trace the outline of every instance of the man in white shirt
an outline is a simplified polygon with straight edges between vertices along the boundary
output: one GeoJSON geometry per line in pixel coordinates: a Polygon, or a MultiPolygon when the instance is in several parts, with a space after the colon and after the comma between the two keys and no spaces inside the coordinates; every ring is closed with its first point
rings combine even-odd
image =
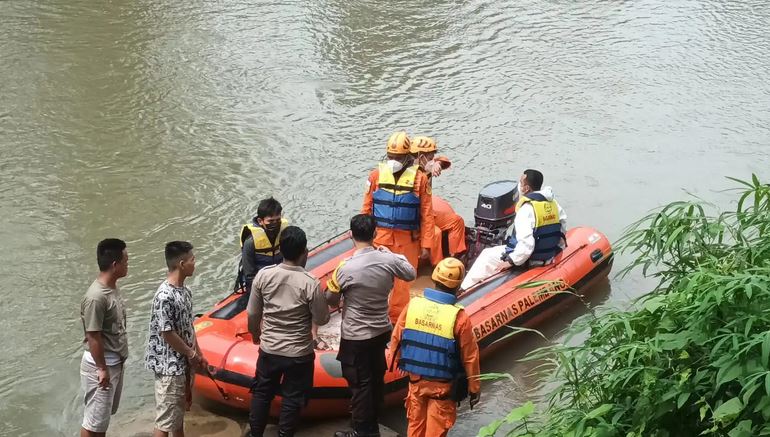
{"type": "Polygon", "coordinates": [[[520,197],[516,209],[516,216],[514,220],[514,232],[507,244],[488,248],[482,251],[468,272],[461,286],[463,290],[468,289],[487,278],[511,266],[541,266],[553,262],[553,258],[562,251],[566,243],[566,215],[560,205],[555,201],[551,187],[542,187],[543,175],[540,171],[528,169],[521,175],[518,187],[520,197]]]}

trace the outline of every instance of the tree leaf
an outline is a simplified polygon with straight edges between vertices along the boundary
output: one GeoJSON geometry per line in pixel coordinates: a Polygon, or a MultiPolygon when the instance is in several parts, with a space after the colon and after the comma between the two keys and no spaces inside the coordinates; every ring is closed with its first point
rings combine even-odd
{"type": "Polygon", "coordinates": [[[534,412],[535,408],[534,403],[530,401],[510,411],[504,420],[508,423],[514,423],[519,421],[527,417],[534,412]]]}
{"type": "Polygon", "coordinates": [[[612,409],[614,405],[610,404],[603,404],[593,410],[586,415],[586,419],[593,419],[602,416],[612,409]]]}
{"type": "Polygon", "coordinates": [[[736,427],[731,430],[728,434],[729,437],[753,437],[752,430],[753,422],[750,420],[743,420],[736,425],[736,427]]]}
{"type": "Polygon", "coordinates": [[[740,376],[742,372],[742,367],[740,363],[732,362],[726,367],[721,367],[717,373],[716,388],[718,388],[725,383],[733,380],[740,376]]]}
{"type": "Polygon", "coordinates": [[[734,397],[727,401],[722,404],[714,411],[713,416],[716,421],[724,422],[728,422],[735,418],[743,409],[743,403],[738,397],[734,397]]]}
{"type": "MultiPolygon", "coordinates": [[[[764,339],[761,346],[761,362],[764,367],[767,368],[770,361],[770,331],[765,333],[764,339]]],[[[767,393],[770,394],[770,392],[767,393]]]]}
{"type": "Polygon", "coordinates": [[[502,419],[498,419],[480,429],[476,437],[490,437],[494,436],[497,431],[504,422],[502,419]]]}

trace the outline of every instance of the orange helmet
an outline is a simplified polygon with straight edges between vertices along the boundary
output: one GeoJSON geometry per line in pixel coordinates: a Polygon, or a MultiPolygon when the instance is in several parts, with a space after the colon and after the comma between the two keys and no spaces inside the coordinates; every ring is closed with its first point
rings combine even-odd
{"type": "Polygon", "coordinates": [[[399,155],[405,155],[410,153],[411,142],[405,131],[400,131],[392,134],[389,138],[387,144],[387,153],[399,155]]]}
{"type": "Polygon", "coordinates": [[[436,282],[440,283],[450,289],[455,289],[459,287],[465,275],[465,265],[459,260],[451,256],[440,261],[435,268],[432,274],[431,279],[436,282]]]}
{"type": "Polygon", "coordinates": [[[411,145],[411,153],[415,154],[418,153],[425,153],[434,152],[438,149],[436,143],[434,139],[426,136],[420,136],[413,138],[411,145]]]}

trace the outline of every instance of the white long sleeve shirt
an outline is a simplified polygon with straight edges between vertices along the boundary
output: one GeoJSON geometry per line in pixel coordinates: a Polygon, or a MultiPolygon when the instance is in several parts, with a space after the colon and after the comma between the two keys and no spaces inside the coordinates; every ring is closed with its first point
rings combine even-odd
{"type": "MultiPolygon", "coordinates": [[[[535,246],[535,240],[533,232],[536,224],[534,208],[529,202],[520,207],[516,214],[514,221],[514,230],[517,241],[516,247],[509,255],[512,262],[518,266],[523,265],[533,253],[535,246]]],[[[566,220],[567,216],[561,206],[557,203],[561,227],[561,232],[566,235],[566,220]]],[[[540,191],[534,192],[542,195],[549,201],[554,199],[551,187],[543,187],[540,191]]],[[[559,244],[564,248],[564,242],[559,244]]]]}

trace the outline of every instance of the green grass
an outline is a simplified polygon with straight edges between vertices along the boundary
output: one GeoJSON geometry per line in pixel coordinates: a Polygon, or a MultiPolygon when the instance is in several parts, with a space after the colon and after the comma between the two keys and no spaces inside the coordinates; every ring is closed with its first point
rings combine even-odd
{"type": "Polygon", "coordinates": [[[581,345],[553,344],[530,353],[525,359],[540,363],[535,372],[549,388],[549,396],[537,407],[530,401],[478,431],[480,436],[677,436],[707,435],[737,437],[770,435],[770,187],[753,176],[750,182],[729,178],[737,184],[735,210],[721,212],[702,201],[676,201],[632,224],[618,243],[618,250],[633,255],[633,260],[620,274],[640,269],[645,276],[657,278],[658,284],[628,310],[611,309],[579,319],[571,329],[571,334],[589,333],[581,345]]]}

